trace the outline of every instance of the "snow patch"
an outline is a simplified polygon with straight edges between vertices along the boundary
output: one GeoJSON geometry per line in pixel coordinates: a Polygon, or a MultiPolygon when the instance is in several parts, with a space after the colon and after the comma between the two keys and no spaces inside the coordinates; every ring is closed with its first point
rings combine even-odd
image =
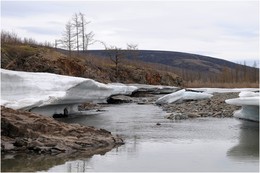
{"type": "Polygon", "coordinates": [[[156,101],[156,104],[162,105],[160,104],[166,104],[173,103],[177,101],[190,100],[195,100],[208,99],[212,97],[213,95],[206,93],[202,93],[187,91],[184,89],[183,89],[176,92],[169,94],[166,95],[160,98],[156,101]]]}

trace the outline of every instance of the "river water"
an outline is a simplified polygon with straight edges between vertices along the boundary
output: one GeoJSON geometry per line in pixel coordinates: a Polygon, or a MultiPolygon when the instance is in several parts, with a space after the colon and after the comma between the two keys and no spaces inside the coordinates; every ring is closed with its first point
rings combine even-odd
{"type": "Polygon", "coordinates": [[[165,118],[166,113],[162,111],[159,107],[152,105],[124,104],[118,105],[109,105],[103,109],[106,111],[96,115],[76,116],[60,120],[70,123],[78,123],[106,129],[114,134],[120,135],[124,139],[125,144],[106,153],[95,155],[89,158],[84,158],[68,160],[49,159],[45,157],[27,156],[4,156],[2,160],[2,170],[23,171],[76,172],[87,172],[100,171],[105,172],[114,171],[148,171],[150,172],[155,171],[159,172],[166,171],[179,171],[200,172],[204,171],[211,172],[223,171],[248,172],[259,172],[259,123],[247,122],[231,118],[202,118],[174,121],[165,118]]]}

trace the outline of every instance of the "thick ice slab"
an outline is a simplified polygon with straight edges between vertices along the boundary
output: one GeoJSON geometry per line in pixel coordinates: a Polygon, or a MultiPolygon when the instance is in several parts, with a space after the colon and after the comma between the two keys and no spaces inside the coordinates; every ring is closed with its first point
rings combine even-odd
{"type": "Polygon", "coordinates": [[[259,93],[252,92],[248,91],[244,91],[239,94],[239,98],[237,98],[225,100],[226,103],[229,104],[240,106],[259,106],[259,93]]]}
{"type": "Polygon", "coordinates": [[[97,82],[91,79],[52,74],[48,73],[41,73],[23,72],[13,71],[1,69],[1,105],[11,108],[15,109],[19,109],[32,110],[36,112],[42,112],[45,108],[49,109],[47,114],[55,114],[72,113],[76,111],[77,104],[87,102],[105,103],[108,97],[112,95],[123,94],[130,94],[138,88],[133,86],[117,85],[109,85],[97,82]]]}
{"type": "Polygon", "coordinates": [[[241,119],[245,119],[259,122],[259,102],[260,96],[259,98],[259,93],[252,92],[248,91],[244,91],[239,94],[239,98],[237,98],[225,100],[226,103],[229,104],[240,106],[242,106],[242,108],[241,109],[234,112],[234,117],[240,118],[241,119]]]}
{"type": "Polygon", "coordinates": [[[189,100],[193,100],[208,99],[213,96],[213,95],[206,93],[202,93],[187,91],[184,89],[178,91],[164,96],[160,98],[156,101],[156,104],[166,104],[173,103],[177,101],[189,100]]]}

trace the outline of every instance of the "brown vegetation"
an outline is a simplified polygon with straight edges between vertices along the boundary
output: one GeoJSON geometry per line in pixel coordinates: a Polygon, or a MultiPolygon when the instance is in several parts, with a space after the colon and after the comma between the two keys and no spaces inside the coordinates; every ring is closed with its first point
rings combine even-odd
{"type": "Polygon", "coordinates": [[[110,60],[100,59],[89,55],[85,56],[79,56],[74,54],[70,57],[64,54],[57,51],[53,48],[46,48],[46,47],[24,44],[8,44],[4,43],[6,44],[2,44],[1,51],[1,68],[12,70],[20,71],[37,72],[46,72],[58,74],[66,75],[89,78],[102,82],[106,83],[111,82],[134,83],[153,84],[176,85],[180,85],[182,81],[176,74],[159,70],[154,69],[146,65],[140,64],[139,65],[131,64],[128,60],[118,66],[118,75],[116,72],[115,66],[110,60]]]}

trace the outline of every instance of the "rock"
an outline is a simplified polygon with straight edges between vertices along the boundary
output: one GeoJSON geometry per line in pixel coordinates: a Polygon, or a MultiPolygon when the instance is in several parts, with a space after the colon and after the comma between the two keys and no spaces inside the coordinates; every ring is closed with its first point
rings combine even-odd
{"type": "Polygon", "coordinates": [[[162,124],[160,123],[156,123],[157,126],[160,126],[162,124]]]}
{"type": "Polygon", "coordinates": [[[79,111],[83,111],[96,109],[97,111],[101,109],[99,108],[101,108],[99,104],[92,103],[86,102],[86,103],[79,105],[78,108],[79,111]]]}
{"type": "Polygon", "coordinates": [[[13,144],[8,142],[4,142],[1,144],[5,151],[6,150],[13,150],[15,148],[13,144]]]}
{"type": "Polygon", "coordinates": [[[114,146],[123,144],[123,140],[117,136],[113,136],[111,133],[106,130],[102,129],[96,129],[92,127],[82,126],[78,124],[70,124],[59,122],[52,118],[43,116],[25,111],[9,109],[2,106],[1,109],[1,152],[7,152],[12,151],[40,153],[49,154],[53,152],[56,153],[69,153],[74,152],[80,150],[81,152],[94,153],[98,150],[113,148],[114,146]]]}
{"type": "Polygon", "coordinates": [[[37,140],[35,140],[27,144],[28,147],[43,146],[45,145],[41,142],[37,140]]]}
{"type": "Polygon", "coordinates": [[[187,116],[190,118],[195,118],[202,117],[197,113],[187,113],[187,116]]]}
{"type": "Polygon", "coordinates": [[[26,145],[26,143],[25,139],[19,137],[15,139],[14,146],[18,147],[22,147],[22,146],[26,145]]]}
{"type": "Polygon", "coordinates": [[[189,117],[187,115],[179,113],[174,113],[170,114],[167,118],[168,119],[175,120],[179,120],[186,119],[189,117]]]}
{"type": "Polygon", "coordinates": [[[222,116],[222,112],[220,111],[215,113],[211,116],[214,117],[221,117],[222,116]]]}
{"type": "Polygon", "coordinates": [[[107,103],[112,104],[127,103],[133,102],[133,99],[131,97],[124,95],[115,95],[117,96],[112,96],[107,99],[107,103]]]}
{"type": "Polygon", "coordinates": [[[212,113],[210,112],[201,112],[198,114],[202,117],[207,117],[212,115],[212,113]]]}

